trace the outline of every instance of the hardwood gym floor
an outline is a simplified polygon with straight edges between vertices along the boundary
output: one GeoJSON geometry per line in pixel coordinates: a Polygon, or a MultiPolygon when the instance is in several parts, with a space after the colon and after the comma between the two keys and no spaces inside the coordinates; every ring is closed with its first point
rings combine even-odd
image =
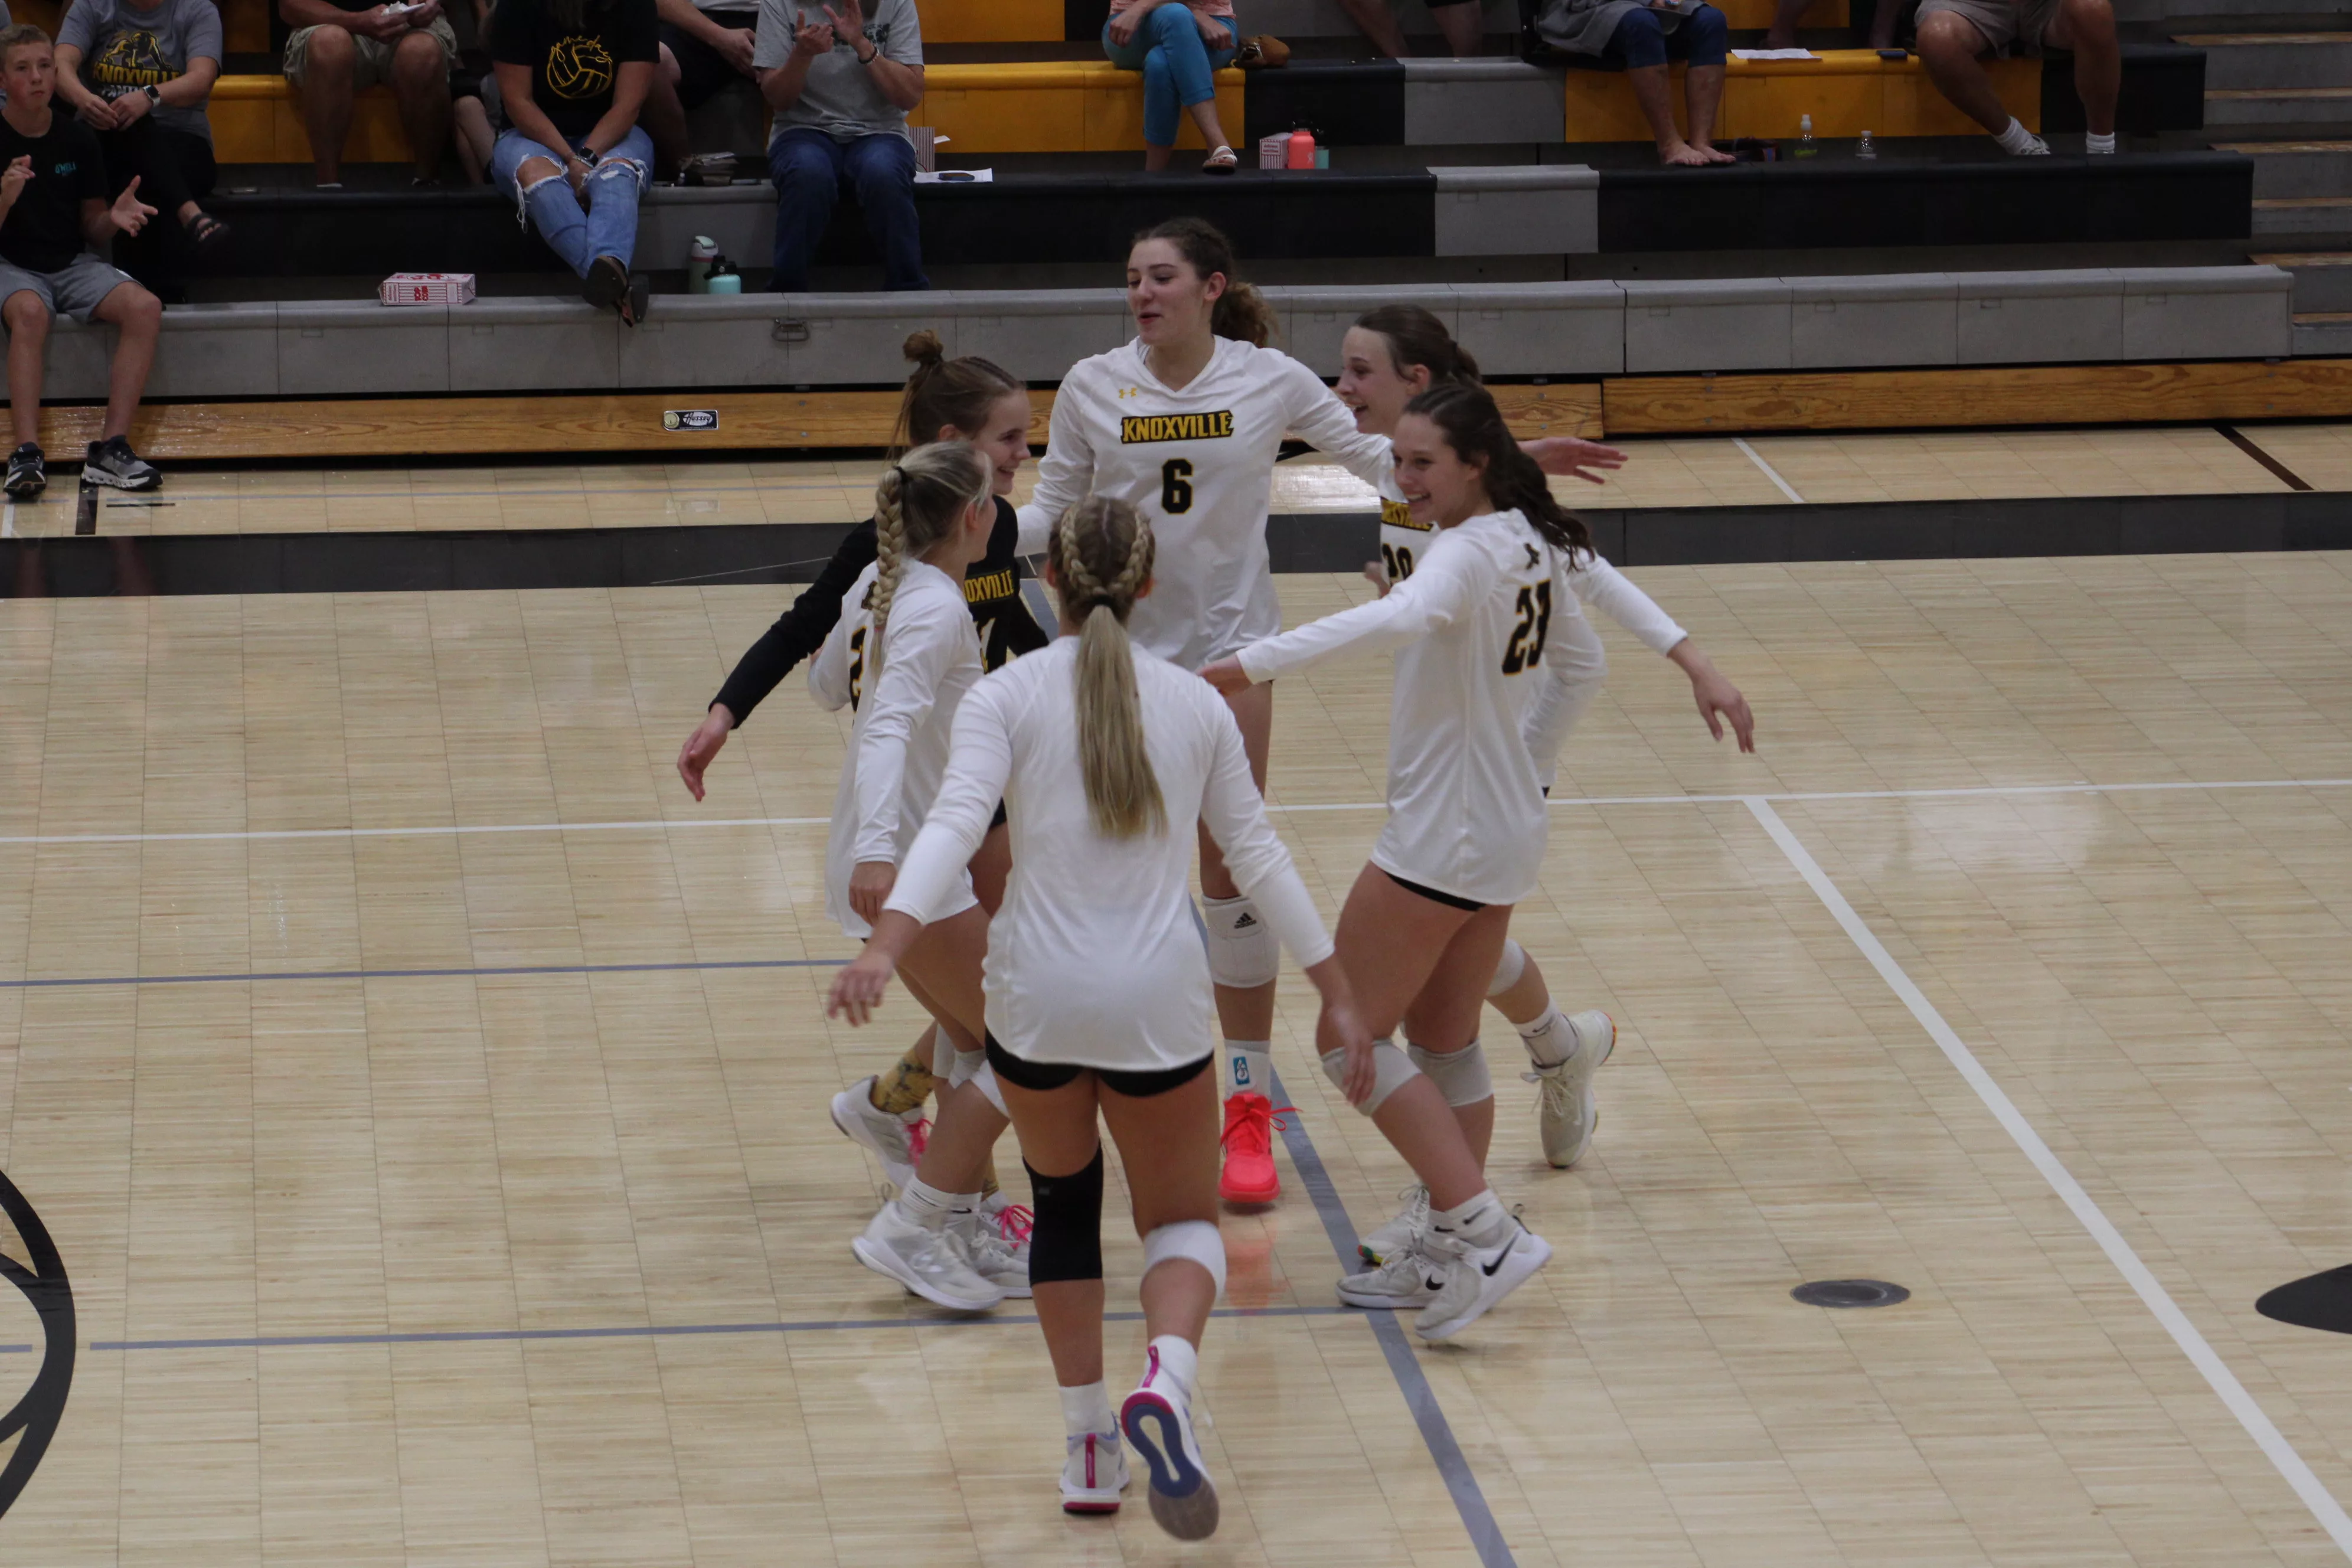
{"type": "MultiPolygon", "coordinates": [[[[1507,1026],[1489,1031],[1502,1091],[1496,1184],[1560,1250],[1551,1268],[1455,1345],[1417,1353],[1329,1295],[1339,1264],[1299,1153],[1358,1227],[1384,1217],[1404,1172],[1309,1067],[1307,990],[1287,974],[1276,1058],[1300,1108],[1280,1207],[1231,1221],[1232,1286],[1203,1358],[1225,1529],[1205,1548],[1175,1549],[1138,1506],[1113,1522],[1055,1512],[1056,1407],[1034,1328],[950,1324],[851,1260],[877,1176],[827,1124],[825,1097],[893,1056],[913,1028],[903,1000],[866,1034],[826,1026],[814,998],[846,943],[822,917],[822,842],[845,727],[788,683],[738,736],[694,805],[670,762],[723,671],[792,591],[766,588],[5,602],[0,627],[0,1164],[55,1237],[79,1312],[77,1370],[53,1447],[0,1527],[0,1560],[39,1566],[277,1564],[1498,1564],[2310,1565],[2351,1552],[2352,1370],[2342,1339],[2257,1316],[2261,1291],[2351,1261],[2352,555],[2263,555],[1649,569],[1636,574],[1755,700],[1759,753],[1709,744],[1676,671],[1605,627],[1617,668],[1566,760],[1545,887],[1516,928],[1569,1005],[1609,1007],[1622,1028],[1594,1154],[1572,1173],[1542,1167],[1507,1026]],[[1799,1282],[1858,1275],[1907,1286],[1904,1305],[1833,1312],[1790,1300],[1799,1282]]],[[[1282,688],[1273,792],[1311,886],[1336,900],[1378,828],[1387,670],[1368,660],[1282,688]]],[[[16,1291],[0,1289],[0,1407],[32,1378],[44,1334],[16,1291]]],[[[1294,618],[1362,595],[1348,577],[1285,578],[1294,618]]],[[[1113,1306],[1130,1305],[1138,1245],[1113,1230],[1113,1306]]],[[[1811,470],[1756,443],[1800,489],[1811,470]]]]}
{"type": "MultiPolygon", "coordinates": [[[[870,515],[879,458],[750,461],[719,459],[499,467],[174,469],[155,496],[101,495],[91,531],[108,536],[514,530],[849,522],[870,515]]],[[[1719,506],[2283,493],[2293,486],[2213,426],[2137,427],[1727,437],[1627,437],[1636,460],[1600,487],[1562,479],[1558,489],[1573,503],[1603,509],[1719,506]]],[[[2239,433],[2311,489],[2352,489],[2352,425],[2248,426],[2239,433]]],[[[1340,467],[1312,453],[1279,467],[1272,509],[1279,514],[1375,510],[1371,490],[1340,467]]],[[[38,501],[7,507],[0,533],[30,538],[75,533],[79,520],[74,486],[62,480],[38,501]]],[[[1034,466],[1024,470],[1022,499],[1034,480],[1034,466]]]]}

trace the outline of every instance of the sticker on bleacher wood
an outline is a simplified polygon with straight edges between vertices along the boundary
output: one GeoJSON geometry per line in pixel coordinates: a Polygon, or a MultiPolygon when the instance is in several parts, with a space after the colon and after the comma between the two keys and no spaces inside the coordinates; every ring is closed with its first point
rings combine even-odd
{"type": "Polygon", "coordinates": [[[687,409],[683,410],[664,410],[663,426],[667,431],[716,431],[719,427],[719,411],[711,409],[687,409]]]}

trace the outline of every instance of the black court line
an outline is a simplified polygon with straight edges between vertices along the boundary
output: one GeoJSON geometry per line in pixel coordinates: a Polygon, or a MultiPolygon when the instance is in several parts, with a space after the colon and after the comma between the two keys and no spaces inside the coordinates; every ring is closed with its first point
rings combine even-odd
{"type": "MultiPolygon", "coordinates": [[[[108,1341],[91,1342],[92,1352],[303,1348],[451,1343],[585,1341],[1022,1325],[1037,1323],[1035,1315],[976,1315],[954,1317],[898,1318],[528,1330],[466,1331],[108,1341]]],[[[1212,1316],[1221,1319],[1326,1317],[1346,1315],[1345,1307],[1299,1307],[1217,1310],[1212,1316]]],[[[1142,1321],[1146,1315],[1139,1311],[1106,1311],[1105,1321],[1142,1321]]]]}
{"type": "Polygon", "coordinates": [[[2308,492],[2315,488],[2232,425],[2216,424],[2213,427],[2216,432],[2284,482],[2293,490],[2308,492]]]}
{"type": "Polygon", "coordinates": [[[834,967],[848,963],[848,958],[828,959],[721,961],[568,965],[466,967],[395,970],[361,970],[25,979],[0,981],[0,989],[26,989],[199,984],[591,974],[834,967]]]}
{"type": "MultiPolygon", "coordinates": [[[[1360,1314],[1367,1319],[1433,1460],[1445,1484],[1484,1568],[1517,1568],[1516,1562],[1396,1313],[1370,1310],[1360,1314]]],[[[1358,1237],[1313,1142],[1296,1113],[1282,1127],[1285,1144],[1301,1181],[1310,1197],[1344,1271],[1359,1268],[1358,1237]]],[[[1276,1103],[1289,1102],[1277,1071],[1273,1087],[1276,1103]]]]}
{"type": "Polygon", "coordinates": [[[16,1447],[0,1471],[0,1516],[11,1508],[34,1476],[61,1423],[72,1384],[77,1352],[76,1312],[72,1289],[57,1247],[31,1204],[5,1174],[0,1174],[0,1205],[28,1255],[29,1266],[0,1254],[0,1276],[16,1288],[39,1317],[45,1340],[40,1364],[28,1389],[0,1419],[0,1442],[16,1436],[16,1447]]]}

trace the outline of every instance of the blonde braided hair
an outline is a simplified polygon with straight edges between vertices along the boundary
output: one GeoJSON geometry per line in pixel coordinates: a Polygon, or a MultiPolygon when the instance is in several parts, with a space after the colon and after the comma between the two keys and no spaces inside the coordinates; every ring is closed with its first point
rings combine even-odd
{"type": "Polygon", "coordinates": [[[1138,595],[1150,579],[1156,549],[1154,537],[1141,512],[1129,501],[1090,495],[1064,512],[1049,540],[1048,553],[1067,616],[1082,626],[1075,678],[1081,770],[1093,826],[1104,837],[1126,839],[1167,830],[1166,806],[1145,745],[1131,643],[1125,625],[1138,595]]]}
{"type": "Polygon", "coordinates": [[[878,679],[883,664],[883,634],[908,555],[921,556],[951,532],[965,512],[990,496],[992,473],[987,459],[970,442],[936,442],[908,451],[886,470],[876,489],[877,574],[872,601],[872,629],[865,653],[868,683],[878,679]]]}

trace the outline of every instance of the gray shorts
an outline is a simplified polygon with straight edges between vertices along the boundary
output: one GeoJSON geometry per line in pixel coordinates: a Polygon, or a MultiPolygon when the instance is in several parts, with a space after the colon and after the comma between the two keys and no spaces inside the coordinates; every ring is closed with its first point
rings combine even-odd
{"type": "MultiPolygon", "coordinates": [[[[350,34],[353,47],[352,88],[355,92],[391,83],[394,55],[407,35],[387,42],[354,31],[350,34]]],[[[299,88],[306,71],[310,41],[320,27],[313,26],[296,29],[289,37],[282,62],[283,73],[299,88]]],[[[454,30],[446,19],[437,17],[425,28],[410,30],[428,34],[441,47],[444,71],[456,62],[458,50],[454,30]]]]}
{"type": "Polygon", "coordinates": [[[1921,0],[1917,12],[1918,21],[1941,11],[1958,15],[1974,26],[1995,55],[2039,57],[2042,52],[2043,39],[2057,15],[2061,0],[1921,0]]]}
{"type": "Polygon", "coordinates": [[[61,270],[44,273],[29,271],[0,259],[0,302],[22,289],[38,296],[53,318],[61,313],[69,315],[78,322],[88,326],[96,309],[115,288],[134,280],[91,252],[84,251],[61,270]]]}

